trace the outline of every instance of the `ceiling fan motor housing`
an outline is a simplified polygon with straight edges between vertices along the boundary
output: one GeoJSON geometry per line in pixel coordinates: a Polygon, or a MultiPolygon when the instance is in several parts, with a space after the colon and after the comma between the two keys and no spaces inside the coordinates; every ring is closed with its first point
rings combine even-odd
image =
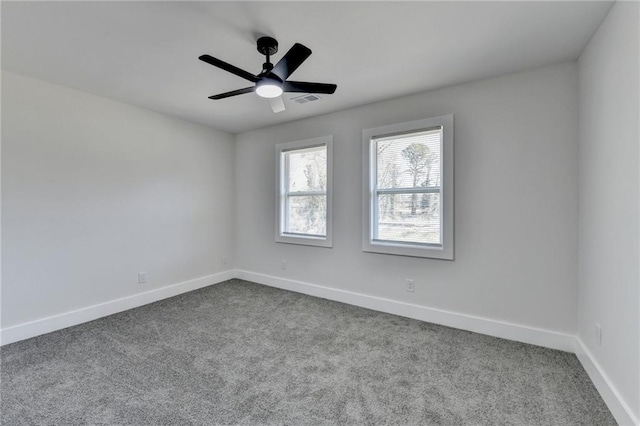
{"type": "Polygon", "coordinates": [[[278,52],[278,41],[271,37],[266,36],[260,37],[257,41],[257,51],[264,55],[270,56],[278,52]]]}

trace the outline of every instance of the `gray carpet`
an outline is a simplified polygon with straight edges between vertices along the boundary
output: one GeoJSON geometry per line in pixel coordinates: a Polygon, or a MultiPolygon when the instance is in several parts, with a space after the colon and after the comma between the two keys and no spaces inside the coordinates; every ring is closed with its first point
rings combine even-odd
{"type": "Polygon", "coordinates": [[[267,424],[308,425],[316,424],[487,425],[616,425],[614,420],[574,355],[399,317],[237,280],[230,281],[64,330],[2,347],[1,419],[3,425],[64,425],[93,424],[154,425],[267,424]]]}

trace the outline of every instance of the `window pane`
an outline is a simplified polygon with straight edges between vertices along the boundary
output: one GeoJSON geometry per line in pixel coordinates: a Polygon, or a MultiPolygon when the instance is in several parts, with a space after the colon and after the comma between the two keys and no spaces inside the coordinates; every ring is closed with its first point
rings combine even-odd
{"type": "Polygon", "coordinates": [[[288,204],[288,225],[286,232],[291,233],[326,236],[326,195],[315,195],[313,196],[290,196],[288,204]]]}
{"type": "Polygon", "coordinates": [[[441,244],[441,236],[440,193],[426,193],[424,194],[388,194],[378,195],[378,221],[373,225],[377,227],[377,240],[418,243],[441,244]]]}
{"type": "Polygon", "coordinates": [[[288,158],[289,163],[288,192],[305,191],[326,191],[327,177],[327,151],[326,146],[312,148],[289,152],[285,154],[288,158]]]}
{"type": "Polygon", "coordinates": [[[377,187],[385,189],[390,188],[404,188],[440,186],[441,166],[441,150],[442,128],[408,134],[374,139],[374,147],[377,151],[377,160],[376,169],[377,187]]]}

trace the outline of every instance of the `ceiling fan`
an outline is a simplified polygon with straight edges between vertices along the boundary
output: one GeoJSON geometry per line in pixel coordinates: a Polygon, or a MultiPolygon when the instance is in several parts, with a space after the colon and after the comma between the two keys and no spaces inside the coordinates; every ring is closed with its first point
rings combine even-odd
{"type": "Polygon", "coordinates": [[[275,113],[284,110],[284,105],[281,100],[275,100],[285,92],[315,93],[322,94],[333,94],[338,86],[333,84],[292,81],[287,80],[292,73],[311,55],[312,51],[304,45],[297,43],[274,65],[270,62],[270,56],[278,52],[278,43],[273,37],[260,37],[257,41],[257,51],[266,56],[266,61],[263,65],[262,71],[256,75],[246,71],[206,54],[198,58],[203,61],[254,83],[252,86],[211,96],[208,98],[218,100],[255,91],[258,96],[272,100],[271,104],[275,113]]]}

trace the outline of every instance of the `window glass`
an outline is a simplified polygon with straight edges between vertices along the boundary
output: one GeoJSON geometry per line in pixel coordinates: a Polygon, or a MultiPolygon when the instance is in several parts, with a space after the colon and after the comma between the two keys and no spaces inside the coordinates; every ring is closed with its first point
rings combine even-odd
{"type": "Polygon", "coordinates": [[[365,214],[363,222],[363,250],[369,252],[453,260],[453,115],[438,117],[363,130],[364,160],[363,164],[364,182],[363,210],[365,214]]]}
{"type": "Polygon", "coordinates": [[[331,163],[332,137],[322,137],[313,139],[282,144],[277,145],[277,184],[278,190],[276,236],[276,241],[280,242],[331,247],[331,163]]]}
{"type": "Polygon", "coordinates": [[[383,241],[435,244],[441,244],[440,188],[442,127],[438,128],[382,137],[373,138],[371,142],[376,160],[376,179],[374,191],[377,202],[374,207],[373,239],[383,241]]]}

